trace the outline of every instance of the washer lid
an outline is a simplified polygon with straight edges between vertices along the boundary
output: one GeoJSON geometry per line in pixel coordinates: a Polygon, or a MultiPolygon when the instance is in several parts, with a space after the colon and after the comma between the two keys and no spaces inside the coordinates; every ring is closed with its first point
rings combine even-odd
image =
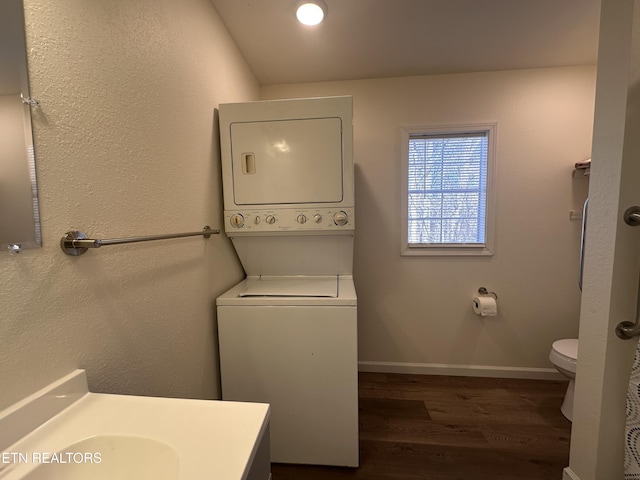
{"type": "Polygon", "coordinates": [[[563,339],[554,342],[552,346],[553,350],[567,358],[576,361],[578,353],[578,339],[563,339]]]}
{"type": "Polygon", "coordinates": [[[330,276],[269,276],[247,277],[244,290],[237,295],[240,297],[263,296],[274,297],[330,297],[334,298],[338,296],[338,277],[334,275],[330,276]]]}

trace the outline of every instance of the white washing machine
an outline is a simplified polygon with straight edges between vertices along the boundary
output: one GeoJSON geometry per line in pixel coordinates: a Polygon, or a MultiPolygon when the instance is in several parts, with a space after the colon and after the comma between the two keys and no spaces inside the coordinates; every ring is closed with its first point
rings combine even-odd
{"type": "Polygon", "coordinates": [[[273,462],[349,466],[358,466],[357,331],[356,296],[352,278],[348,276],[330,277],[250,277],[217,299],[218,310],[223,399],[271,403],[271,454],[273,462]]]}
{"type": "Polygon", "coordinates": [[[220,124],[226,234],[230,237],[248,277],[217,299],[217,312],[223,400],[266,402],[271,404],[271,458],[274,462],[344,466],[358,466],[357,299],[352,274],[355,218],[352,147],[352,104],[350,96],[220,105],[220,124]]]}

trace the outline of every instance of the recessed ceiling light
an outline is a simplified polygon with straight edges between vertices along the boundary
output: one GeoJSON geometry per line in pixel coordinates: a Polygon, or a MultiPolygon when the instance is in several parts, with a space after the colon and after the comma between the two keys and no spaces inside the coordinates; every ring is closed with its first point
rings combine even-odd
{"type": "Polygon", "coordinates": [[[311,26],[316,25],[322,22],[324,18],[326,10],[326,7],[322,1],[315,1],[313,2],[306,2],[299,4],[299,5],[296,11],[296,16],[299,22],[305,25],[311,26]]]}

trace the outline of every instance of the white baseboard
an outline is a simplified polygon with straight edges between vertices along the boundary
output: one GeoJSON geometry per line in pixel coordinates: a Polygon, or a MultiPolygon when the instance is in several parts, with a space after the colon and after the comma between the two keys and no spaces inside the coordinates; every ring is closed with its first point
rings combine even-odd
{"type": "Polygon", "coordinates": [[[580,480],[578,476],[569,468],[571,467],[566,467],[563,471],[563,475],[562,480],[580,480]]]}
{"type": "Polygon", "coordinates": [[[365,361],[359,361],[359,372],[415,374],[487,377],[533,379],[554,380],[562,380],[566,378],[553,368],[502,367],[498,366],[470,365],[435,364],[394,362],[365,361]]]}

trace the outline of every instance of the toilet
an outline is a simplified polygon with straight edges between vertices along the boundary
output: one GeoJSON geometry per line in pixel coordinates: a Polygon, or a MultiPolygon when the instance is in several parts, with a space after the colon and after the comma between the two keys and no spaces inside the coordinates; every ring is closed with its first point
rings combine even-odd
{"type": "Polygon", "coordinates": [[[574,390],[578,349],[578,339],[564,339],[553,342],[549,358],[556,369],[570,380],[561,409],[562,414],[570,421],[572,421],[574,390]]]}

